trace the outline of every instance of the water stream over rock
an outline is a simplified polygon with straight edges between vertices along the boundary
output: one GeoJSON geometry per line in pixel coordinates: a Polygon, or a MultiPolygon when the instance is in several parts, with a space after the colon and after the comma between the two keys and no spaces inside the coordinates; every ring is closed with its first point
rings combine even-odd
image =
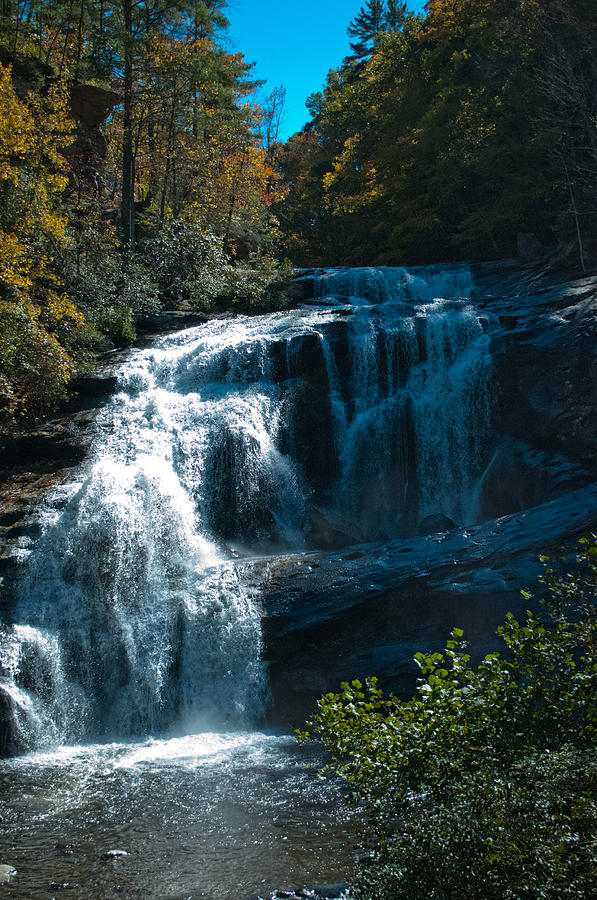
{"type": "Polygon", "coordinates": [[[119,392],[98,421],[96,442],[77,479],[51,497],[43,513],[43,535],[23,567],[13,627],[6,633],[2,655],[3,687],[13,701],[18,733],[25,748],[36,748],[101,736],[122,736],[246,726],[260,720],[265,684],[258,610],[244,588],[231,556],[324,545],[333,526],[366,538],[414,534],[421,519],[436,513],[465,524],[475,518],[475,488],[489,450],[491,392],[489,339],[473,307],[461,296],[472,284],[468,270],[449,270],[443,282],[435,268],[427,278],[400,270],[362,270],[324,273],[317,282],[320,303],[348,295],[342,311],[306,309],[262,317],[217,321],[159,340],[153,347],[133,353],[119,373],[119,392]]]}
{"type": "MultiPolygon", "coordinates": [[[[113,767],[136,752],[144,767],[151,766],[150,741],[177,742],[185,735],[215,735],[205,754],[222,773],[227,779],[231,734],[249,746],[269,747],[273,737],[250,737],[267,720],[269,699],[258,588],[245,578],[247,560],[312,551],[333,551],[367,541],[389,541],[476,523],[481,513],[481,489],[497,453],[492,425],[495,393],[490,345],[498,321],[471,302],[474,280],[467,266],[416,269],[339,269],[311,274],[313,300],[302,308],[260,317],[217,320],[157,340],[150,348],[133,351],[118,372],[117,393],[98,417],[92,451],[68,483],[50,494],[39,514],[42,534],[36,542],[23,537],[12,611],[0,634],[0,692],[4,753],[37,752],[21,770],[17,759],[6,771],[8,782],[27,783],[32,769],[62,791],[83,791],[77,774],[68,788],[55,755],[46,770],[39,754],[87,741],[120,742],[117,749],[84,754],[83,779],[92,778],[96,759],[113,767]]],[[[259,883],[254,870],[234,888],[195,896],[243,898],[242,889],[259,883]]],[[[294,780],[284,777],[280,797],[297,797],[294,780]]],[[[154,825],[159,835],[168,826],[161,807],[154,825]]],[[[284,765],[295,771],[292,753],[284,744],[284,765]]],[[[19,807],[16,823],[22,830],[28,814],[19,807]]],[[[308,879],[308,862],[294,884],[308,879]]],[[[119,789],[106,788],[114,803],[119,789]]]]}

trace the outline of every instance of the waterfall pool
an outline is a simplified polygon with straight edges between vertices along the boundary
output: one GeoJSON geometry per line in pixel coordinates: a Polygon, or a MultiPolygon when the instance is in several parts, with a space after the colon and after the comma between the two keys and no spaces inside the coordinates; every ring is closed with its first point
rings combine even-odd
{"type": "Polygon", "coordinates": [[[141,742],[64,747],[48,753],[31,755],[0,763],[0,862],[15,866],[19,876],[0,888],[3,897],[24,900],[60,896],[92,900],[107,900],[112,897],[181,900],[244,900],[261,895],[268,898],[274,889],[345,881],[352,865],[355,826],[335,784],[313,777],[322,762],[316,748],[297,746],[293,737],[251,732],[234,734],[206,734],[141,742]],[[110,850],[126,850],[126,856],[102,859],[110,850]]]}

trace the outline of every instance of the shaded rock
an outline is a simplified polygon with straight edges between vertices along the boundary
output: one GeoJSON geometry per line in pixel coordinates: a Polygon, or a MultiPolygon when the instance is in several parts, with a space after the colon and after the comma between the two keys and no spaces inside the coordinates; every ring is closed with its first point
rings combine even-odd
{"type": "Polygon", "coordinates": [[[0,62],[4,67],[12,66],[12,81],[15,91],[20,98],[24,99],[30,91],[39,92],[45,90],[54,79],[55,75],[53,68],[48,64],[36,57],[18,53],[14,54],[8,46],[0,46],[0,62]]]}
{"type": "Polygon", "coordinates": [[[69,86],[69,103],[71,115],[77,124],[74,142],[63,152],[69,162],[72,176],[75,181],[86,181],[100,194],[104,188],[104,163],[108,149],[108,143],[100,127],[106,120],[115,106],[121,101],[120,94],[93,85],[71,82],[69,86]]]}
{"type": "Polygon", "coordinates": [[[417,650],[440,649],[454,626],[464,626],[474,654],[485,653],[496,646],[495,629],[503,620],[507,611],[523,614],[527,604],[519,591],[533,586],[542,570],[538,555],[597,529],[597,484],[592,484],[538,507],[476,526],[438,535],[361,546],[358,553],[308,553],[265,562],[244,563],[241,567],[261,588],[260,599],[265,647],[264,656],[269,664],[273,720],[285,727],[299,725],[312,708],[313,700],[343,680],[377,674],[386,687],[406,696],[412,692],[419,672],[412,659],[417,650]]]}
{"type": "Polygon", "coordinates": [[[198,326],[208,321],[208,316],[200,312],[180,310],[164,310],[144,317],[141,321],[137,323],[137,333],[141,336],[164,334],[184,329],[198,326]]]}
{"type": "Polygon", "coordinates": [[[113,375],[108,375],[99,374],[95,375],[80,375],[71,379],[69,383],[69,391],[72,395],[76,394],[78,398],[108,398],[113,394],[117,387],[117,377],[113,375]]]}
{"type": "Polygon", "coordinates": [[[338,550],[365,541],[367,537],[357,523],[350,520],[333,511],[314,507],[309,510],[304,528],[304,533],[307,544],[310,548],[325,550],[338,550]]]}
{"type": "Polygon", "coordinates": [[[417,531],[418,536],[423,536],[451,531],[458,527],[456,523],[450,518],[442,514],[434,514],[426,517],[420,522],[417,531]]]}
{"type": "Polygon", "coordinates": [[[72,116],[79,122],[91,128],[97,128],[104,123],[114,108],[122,99],[118,93],[95,85],[73,82],[69,86],[69,103],[72,116]]]}
{"type": "Polygon", "coordinates": [[[0,682],[0,758],[8,758],[16,756],[26,752],[29,748],[18,726],[16,702],[0,682]]]}
{"type": "Polygon", "coordinates": [[[535,449],[526,443],[506,438],[498,446],[479,483],[477,520],[484,521],[499,515],[509,514],[538,505],[548,498],[554,498],[591,482],[595,475],[566,456],[535,449]]]}
{"type": "Polygon", "coordinates": [[[572,282],[556,283],[531,270],[526,276],[513,270],[510,296],[488,296],[492,289],[505,288],[498,278],[479,279],[479,289],[485,296],[476,300],[479,308],[490,310],[501,326],[492,333],[491,349],[497,393],[494,427],[497,434],[529,445],[532,449],[562,455],[593,471],[597,471],[597,276],[588,276],[572,282]]]}
{"type": "Polygon", "coordinates": [[[549,251],[539,240],[533,233],[517,233],[517,247],[519,258],[524,262],[534,262],[544,260],[549,255],[549,251]]]}

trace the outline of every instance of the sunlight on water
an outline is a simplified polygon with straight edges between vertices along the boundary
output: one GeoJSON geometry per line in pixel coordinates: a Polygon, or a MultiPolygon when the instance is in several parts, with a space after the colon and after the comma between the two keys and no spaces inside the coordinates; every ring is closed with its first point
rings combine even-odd
{"type": "Polygon", "coordinates": [[[119,371],[119,391],[97,420],[97,437],[89,458],[70,485],[51,497],[42,515],[43,535],[22,572],[15,627],[6,630],[0,652],[1,670],[22,747],[41,749],[94,737],[156,735],[250,727],[262,718],[266,696],[259,611],[231,556],[301,551],[312,512],[339,517],[367,540],[412,534],[423,517],[440,513],[466,525],[474,518],[475,488],[487,457],[491,407],[489,337],[467,299],[474,287],[469,269],[457,266],[407,270],[383,268],[327,270],[315,279],[317,297],[354,302],[342,312],[318,308],[221,320],[159,339],[153,347],[133,352],[119,371]]]}
{"type": "Polygon", "coordinates": [[[265,719],[268,698],[257,587],[246,585],[239,556],[273,555],[326,545],[325,524],[318,532],[313,520],[338,522],[351,542],[412,535],[423,517],[440,512],[463,525],[474,521],[478,480],[491,454],[491,375],[488,328],[468,302],[474,287],[468,268],[327,270],[315,278],[316,306],[272,315],[218,320],[161,339],[147,349],[133,351],[118,373],[118,392],[98,418],[92,451],[71,482],[52,493],[40,513],[43,532],[32,553],[24,548],[14,623],[0,631],[0,688],[13,744],[26,755],[0,765],[0,855],[21,871],[19,885],[5,887],[6,897],[45,897],[53,882],[70,884],[89,900],[103,900],[117,892],[129,897],[195,897],[242,900],[269,887],[344,880],[352,861],[353,827],[335,785],[312,778],[322,761],[312,749],[297,748],[292,738],[255,731],[265,719]],[[101,859],[109,849],[127,850],[116,862],[101,859]]]}

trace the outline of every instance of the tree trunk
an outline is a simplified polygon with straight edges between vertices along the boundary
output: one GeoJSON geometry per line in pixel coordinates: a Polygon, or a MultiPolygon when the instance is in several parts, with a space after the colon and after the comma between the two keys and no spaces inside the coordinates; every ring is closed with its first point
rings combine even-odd
{"type": "Polygon", "coordinates": [[[79,73],[82,54],[83,36],[84,10],[84,4],[83,0],[80,0],[80,10],[78,26],[77,49],[77,53],[74,77],[75,82],[77,82],[79,78],[79,73]]]}
{"type": "Polygon", "coordinates": [[[580,222],[573,186],[568,167],[565,157],[562,154],[563,163],[568,187],[570,195],[571,205],[571,209],[574,217],[576,230],[579,253],[579,260],[583,273],[585,273],[586,269],[584,257],[584,252],[580,222]]]}
{"type": "Polygon", "coordinates": [[[132,124],[133,110],[133,38],[132,15],[132,0],[122,0],[122,5],[124,20],[124,103],[123,126],[122,181],[122,194],[121,217],[122,239],[124,255],[126,260],[134,247],[135,237],[134,204],[134,162],[132,124]]]}

